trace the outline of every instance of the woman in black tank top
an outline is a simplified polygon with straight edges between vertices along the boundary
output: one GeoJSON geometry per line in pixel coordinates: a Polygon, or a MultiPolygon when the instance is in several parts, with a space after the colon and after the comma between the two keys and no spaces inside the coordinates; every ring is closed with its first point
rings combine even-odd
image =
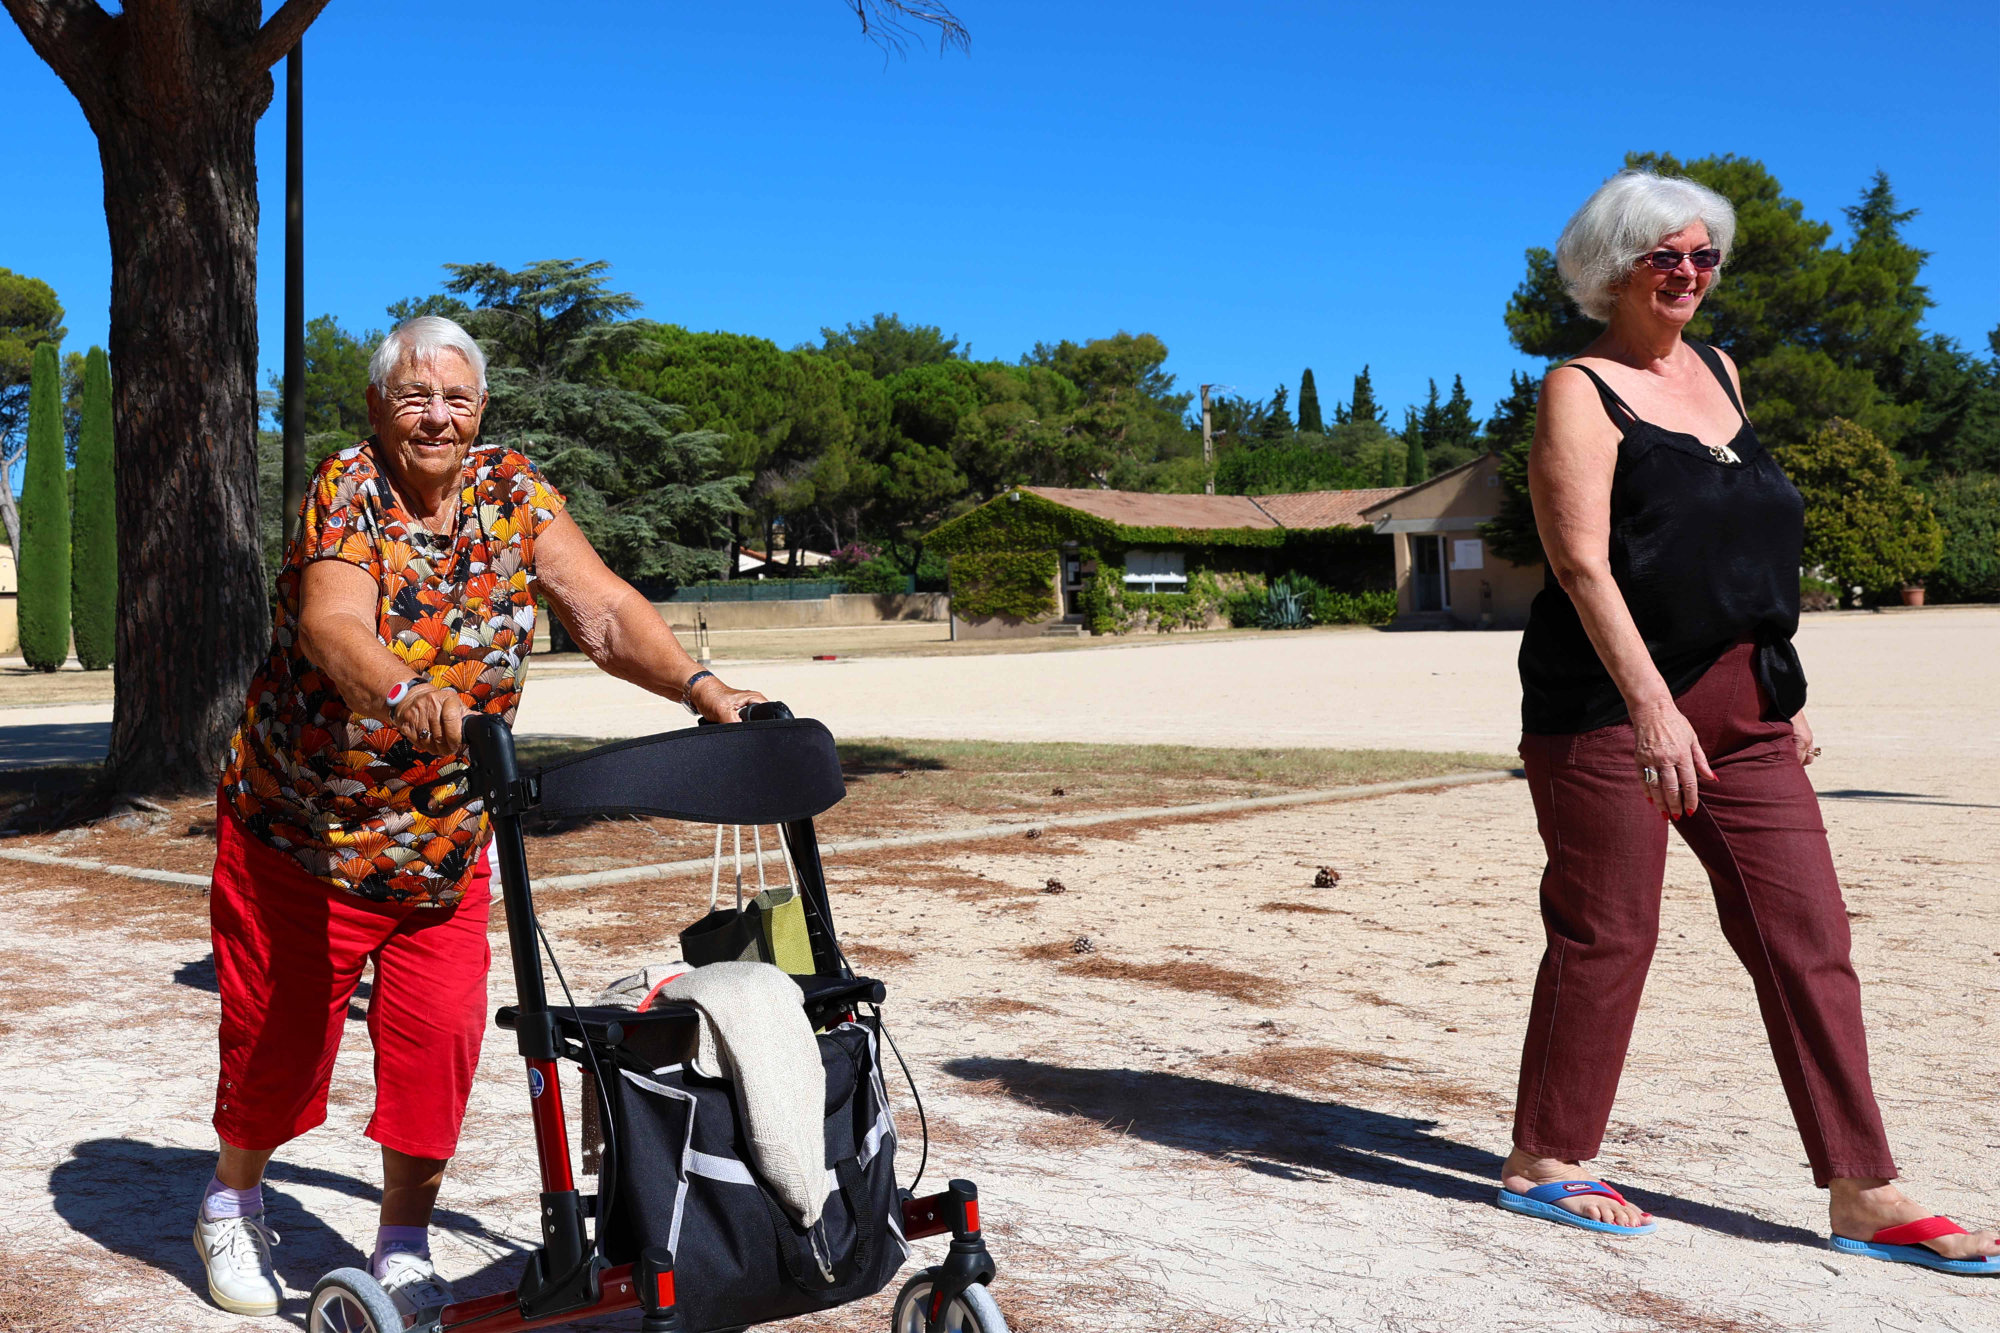
{"type": "Polygon", "coordinates": [[[1848,922],[1807,766],[1818,752],[1802,713],[1806,683],[1795,651],[1804,503],[1750,426],[1727,357],[1682,335],[1727,256],[1735,222],[1729,203],[1697,183],[1628,170],[1605,184],[1570,222],[1557,249],[1558,266],[1583,312],[1608,324],[1603,336],[1545,380],[1529,483],[1551,578],[1534,604],[1520,650],[1526,771],[1548,857],[1540,894],[1546,937],[1522,1059],[1512,1153],[1503,1167],[1499,1205],[1518,1213],[1599,1232],[1638,1236],[1656,1228],[1650,1216],[1580,1168],[1601,1146],[1656,938],[1668,829],[1676,827],[1709,872],[1727,940],[1753,977],[1772,1049],[1817,1185],[1828,1190],[1836,1249],[1966,1274],[2000,1275],[2000,1236],[1929,1217],[1901,1193],[1872,1090],[1848,922]]]}

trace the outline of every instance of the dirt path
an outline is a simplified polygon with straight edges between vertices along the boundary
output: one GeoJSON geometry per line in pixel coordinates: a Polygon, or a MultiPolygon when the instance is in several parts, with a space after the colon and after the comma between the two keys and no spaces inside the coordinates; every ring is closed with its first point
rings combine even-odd
{"type": "MultiPolygon", "coordinates": [[[[1524,787],[1511,783],[1373,801],[848,861],[832,867],[841,923],[859,964],[891,982],[890,1017],[933,1113],[932,1183],[952,1173],[978,1178],[1002,1274],[997,1290],[1017,1329],[1638,1330],[1666,1332],[2000,1328],[2000,1289],[1835,1256],[1758,1026],[1751,988],[1719,936],[1699,866],[1682,851],[1670,858],[1663,937],[1602,1168],[1666,1223],[1649,1242],[1601,1242],[1488,1207],[1539,939],[1533,888],[1542,860],[1524,787]],[[1310,887],[1320,864],[1343,872],[1337,887],[1310,887]]],[[[1906,1178],[1921,1199],[1971,1225],[1998,1221],[1995,1021],[1978,1002],[2000,977],[2000,824],[1994,820],[2000,612],[1816,620],[1802,644],[1827,757],[1816,771],[1854,923],[1878,1087],[1906,1178]]],[[[14,1272],[70,1273],[94,1305],[70,1313],[63,1328],[242,1329],[199,1301],[187,1220],[213,1148],[204,1115],[213,1073],[213,1003],[198,892],[119,882],[81,912],[62,893],[5,893],[0,1218],[14,1272]]],[[[503,1036],[491,1042],[441,1223],[442,1266],[468,1293],[503,1286],[535,1227],[522,1080],[503,1036]]],[[[289,1149],[272,1176],[281,1273],[296,1290],[357,1254],[374,1224],[366,1033],[356,1022],[340,1062],[331,1122],[289,1149]]],[[[1386,685],[1393,661],[1366,659],[1367,678],[1326,677],[1294,734],[1476,734],[1453,748],[1494,748],[1493,635],[1362,638],[1462,645],[1469,666],[1451,689],[1413,696],[1386,685]]],[[[548,896],[546,923],[580,989],[658,956],[706,887],[683,880],[548,896]]],[[[1255,722],[1228,698],[1162,707],[1186,739],[1219,738],[1255,722]]],[[[823,1330],[880,1330],[880,1300],[816,1321],[823,1330]]],[[[0,1327],[34,1293],[17,1282],[0,1299],[0,1327]]],[[[1027,716],[1057,685],[1019,680],[1027,716]]],[[[1064,663],[1151,655],[1074,653],[1031,660],[1064,663]]],[[[1097,716],[1137,716],[1119,694],[1097,716]]]]}

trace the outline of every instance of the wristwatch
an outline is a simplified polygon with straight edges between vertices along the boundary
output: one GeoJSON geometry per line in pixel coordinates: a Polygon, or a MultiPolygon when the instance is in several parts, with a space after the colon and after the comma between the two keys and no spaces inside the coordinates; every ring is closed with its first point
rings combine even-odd
{"type": "Polygon", "coordinates": [[[426,686],[431,683],[427,676],[415,676],[396,685],[387,693],[386,702],[391,713],[407,698],[412,690],[421,686],[426,686]]]}
{"type": "Polygon", "coordinates": [[[683,692],[680,702],[690,713],[699,716],[699,711],[693,703],[692,692],[694,685],[699,681],[705,678],[715,678],[713,671],[704,669],[694,673],[683,682],[681,687],[683,692]]]}

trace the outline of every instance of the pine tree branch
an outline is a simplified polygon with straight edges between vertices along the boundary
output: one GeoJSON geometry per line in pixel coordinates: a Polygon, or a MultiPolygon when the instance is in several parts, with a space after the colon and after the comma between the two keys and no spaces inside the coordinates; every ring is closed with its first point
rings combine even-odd
{"type": "Polygon", "coordinates": [[[970,34],[942,0],[843,0],[860,22],[863,34],[874,40],[887,51],[902,54],[906,39],[914,32],[912,24],[927,24],[935,28],[941,53],[952,46],[969,52],[970,34]]]}
{"type": "Polygon", "coordinates": [[[66,85],[90,119],[106,88],[100,56],[104,33],[115,20],[93,0],[0,0],[34,51],[66,85]]]}
{"type": "Polygon", "coordinates": [[[253,75],[265,72],[288,54],[326,6],[329,0],[285,0],[284,4],[263,25],[251,43],[245,57],[245,71],[253,75]]]}

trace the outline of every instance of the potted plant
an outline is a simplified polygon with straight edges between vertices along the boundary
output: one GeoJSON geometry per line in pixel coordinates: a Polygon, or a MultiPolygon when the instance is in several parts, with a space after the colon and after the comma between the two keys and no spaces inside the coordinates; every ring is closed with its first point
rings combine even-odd
{"type": "Polygon", "coordinates": [[[1925,586],[1920,578],[1903,583],[1900,588],[1901,601],[1904,606],[1913,607],[1922,607],[1925,603],[1925,586]]]}

